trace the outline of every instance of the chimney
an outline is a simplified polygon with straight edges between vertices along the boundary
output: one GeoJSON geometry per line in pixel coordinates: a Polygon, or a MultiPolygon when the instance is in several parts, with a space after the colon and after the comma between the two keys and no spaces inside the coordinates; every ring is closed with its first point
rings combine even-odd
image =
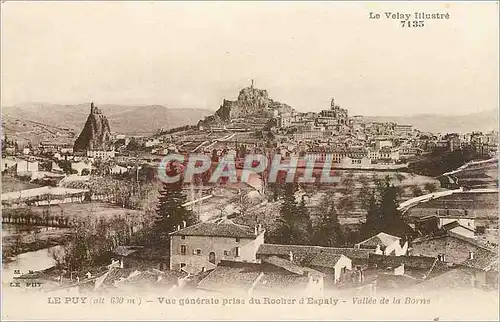
{"type": "Polygon", "coordinates": [[[470,260],[474,259],[474,252],[470,251],[469,252],[469,259],[472,259],[470,260]]]}
{"type": "Polygon", "coordinates": [[[258,235],[258,228],[256,224],[254,227],[254,235],[258,235]]]}
{"type": "Polygon", "coordinates": [[[94,104],[95,103],[91,102],[91,108],[90,113],[93,114],[94,114],[94,104]]]}
{"type": "Polygon", "coordinates": [[[184,221],[186,220],[182,221],[182,228],[186,228],[186,221],[184,221]]]}
{"type": "Polygon", "coordinates": [[[177,230],[180,230],[180,225],[177,225],[177,230]]]}
{"type": "Polygon", "coordinates": [[[258,224],[258,232],[260,233],[262,230],[262,225],[260,224],[258,224]]]}
{"type": "Polygon", "coordinates": [[[293,253],[291,250],[289,253],[289,261],[293,262],[294,258],[293,253]]]}

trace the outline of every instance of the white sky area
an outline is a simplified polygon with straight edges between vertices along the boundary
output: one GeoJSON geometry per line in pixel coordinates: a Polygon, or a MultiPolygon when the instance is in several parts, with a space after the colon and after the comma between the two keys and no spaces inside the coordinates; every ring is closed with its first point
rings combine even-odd
{"type": "Polygon", "coordinates": [[[223,99],[236,99],[239,90],[254,80],[256,88],[267,89],[271,98],[288,104],[300,111],[318,111],[329,108],[331,97],[351,115],[404,115],[426,113],[449,114],[466,114],[498,107],[498,4],[494,2],[468,3],[450,3],[268,2],[212,2],[206,3],[184,2],[7,2],[2,4],[2,42],[1,46],[2,106],[31,101],[70,104],[94,102],[98,104],[162,104],[169,107],[218,109],[223,99]],[[406,13],[422,12],[450,14],[450,20],[427,20],[424,28],[401,28],[399,20],[369,20],[370,11],[382,14],[387,11],[406,13]]]}

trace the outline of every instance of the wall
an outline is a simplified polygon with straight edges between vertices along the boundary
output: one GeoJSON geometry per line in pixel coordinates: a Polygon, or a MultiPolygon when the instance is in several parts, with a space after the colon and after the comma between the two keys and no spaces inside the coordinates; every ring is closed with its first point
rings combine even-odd
{"type": "Polygon", "coordinates": [[[86,169],[90,174],[91,172],[91,163],[79,162],[75,163],[72,163],[71,165],[71,169],[76,170],[78,173],[78,175],[82,175],[82,171],[86,169]]]}
{"type": "Polygon", "coordinates": [[[20,175],[32,172],[34,172],[38,171],[38,162],[30,162],[22,160],[17,162],[17,174],[20,175]]]}
{"type": "Polygon", "coordinates": [[[404,275],[405,270],[404,265],[405,264],[401,264],[400,266],[395,268],[394,271],[394,275],[404,275]]]}
{"type": "Polygon", "coordinates": [[[304,295],[309,296],[320,296],[323,294],[324,284],[324,279],[319,277],[315,277],[309,276],[309,281],[305,289],[304,294],[304,295]]]}
{"type": "Polygon", "coordinates": [[[352,270],[352,263],[351,259],[350,259],[345,256],[343,254],[337,262],[334,268],[335,280],[335,282],[338,282],[340,279],[342,272],[342,268],[344,268],[344,267],[348,270],[352,270]]]}
{"type": "Polygon", "coordinates": [[[442,226],[455,221],[458,221],[459,224],[465,227],[467,227],[473,230],[475,230],[475,220],[472,218],[446,218],[442,217],[440,218],[439,219],[439,228],[443,227],[442,226]]]}
{"type": "Polygon", "coordinates": [[[395,256],[401,256],[406,255],[408,246],[408,244],[406,241],[402,248],[399,241],[395,241],[395,242],[388,246],[387,247],[384,252],[385,255],[390,255],[394,250],[395,256]]]}
{"type": "Polygon", "coordinates": [[[224,237],[194,236],[185,236],[185,239],[181,239],[182,236],[171,236],[170,263],[170,269],[175,270],[180,269],[180,264],[185,263],[199,268],[206,267],[209,262],[209,252],[215,252],[216,265],[222,260],[245,261],[256,262],[256,253],[260,245],[264,243],[264,231],[254,239],[240,239],[238,243],[235,238],[224,237]],[[181,245],[186,245],[186,255],[181,255],[181,245]],[[197,249],[201,249],[201,255],[196,255],[192,253],[197,249]],[[240,247],[240,256],[236,257],[236,247],[240,247]],[[224,250],[229,253],[224,255],[224,250]]]}
{"type": "Polygon", "coordinates": [[[469,238],[473,238],[475,234],[474,231],[472,231],[461,226],[459,226],[449,230],[452,232],[464,236],[469,238]]]}

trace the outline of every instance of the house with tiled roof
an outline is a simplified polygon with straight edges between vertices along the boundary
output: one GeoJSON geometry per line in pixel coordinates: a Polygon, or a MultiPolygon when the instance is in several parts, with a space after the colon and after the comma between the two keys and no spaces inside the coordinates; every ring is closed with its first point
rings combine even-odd
{"type": "Polygon", "coordinates": [[[188,277],[187,273],[175,271],[162,271],[155,269],[138,270],[134,268],[129,268],[111,267],[108,271],[95,281],[94,289],[102,291],[110,291],[112,292],[118,290],[128,292],[146,292],[150,290],[156,290],[160,289],[164,291],[172,290],[174,288],[181,287],[182,283],[188,277]]]}
{"type": "Polygon", "coordinates": [[[379,233],[355,245],[355,248],[366,249],[374,249],[377,254],[392,255],[399,256],[407,254],[408,245],[407,241],[402,247],[401,244],[401,238],[396,236],[395,236],[382,232],[379,233]]]}
{"type": "MultiPolygon", "coordinates": [[[[353,271],[353,264],[356,271],[361,271],[361,267],[367,263],[369,253],[374,250],[357,249],[353,248],[339,248],[315,246],[295,245],[264,244],[259,247],[256,257],[261,261],[265,261],[272,257],[278,257],[292,262],[303,267],[307,267],[325,274],[325,282],[335,284],[340,282],[353,271]]],[[[358,279],[360,281],[361,275],[358,279]]]]}
{"type": "Polygon", "coordinates": [[[461,267],[468,272],[474,275],[476,287],[491,288],[497,289],[499,284],[498,278],[499,274],[498,270],[499,266],[499,257],[498,253],[487,251],[481,249],[477,251],[469,253],[469,258],[465,261],[460,264],[460,268],[461,267]]]}
{"type": "Polygon", "coordinates": [[[448,266],[434,257],[420,256],[410,256],[406,255],[402,256],[390,256],[374,254],[369,254],[369,269],[376,270],[395,275],[404,275],[419,280],[423,280],[436,275],[440,274],[448,269],[448,266]]]}
{"type": "Polygon", "coordinates": [[[476,254],[483,252],[490,254],[497,254],[497,251],[485,246],[474,239],[466,237],[449,230],[440,230],[434,234],[418,238],[412,241],[410,249],[410,254],[414,256],[426,256],[435,257],[444,262],[456,264],[461,264],[468,260],[472,254],[476,254]]]}
{"type": "Polygon", "coordinates": [[[340,282],[342,277],[346,275],[347,272],[352,270],[352,260],[344,255],[342,254],[336,254],[331,252],[325,251],[321,251],[310,261],[309,266],[327,274],[327,281],[331,282],[336,283],[340,282]]]}
{"type": "Polygon", "coordinates": [[[224,295],[255,296],[261,296],[299,294],[313,296],[322,294],[324,274],[320,272],[306,267],[302,267],[290,261],[276,257],[269,257],[261,263],[254,263],[227,261],[221,261],[217,267],[211,271],[198,283],[197,288],[199,290],[210,292],[214,295],[220,294],[224,295]]]}
{"type": "Polygon", "coordinates": [[[415,285],[411,290],[426,291],[439,290],[440,292],[460,290],[470,290],[474,288],[474,278],[473,274],[464,270],[457,268],[451,269],[433,278],[427,279],[422,282],[415,285]]]}
{"type": "Polygon", "coordinates": [[[259,248],[256,255],[257,259],[261,259],[272,256],[276,256],[288,259],[292,256],[292,261],[303,266],[307,266],[320,252],[335,255],[343,255],[352,260],[352,264],[356,266],[362,266],[367,264],[369,255],[370,253],[374,253],[374,249],[341,248],[316,246],[298,245],[263,244],[259,248]]]}
{"type": "Polygon", "coordinates": [[[260,245],[264,243],[264,235],[265,231],[260,225],[253,227],[237,224],[226,218],[203,222],[190,226],[186,227],[170,233],[170,270],[187,270],[192,273],[209,270],[213,268],[222,260],[256,262],[256,252],[260,245]]]}
{"type": "Polygon", "coordinates": [[[120,259],[120,266],[123,268],[132,268],[142,270],[149,268],[154,268],[163,271],[169,270],[169,249],[165,247],[161,242],[157,244],[154,244],[142,246],[134,246],[121,245],[112,250],[112,254],[120,259]]]}

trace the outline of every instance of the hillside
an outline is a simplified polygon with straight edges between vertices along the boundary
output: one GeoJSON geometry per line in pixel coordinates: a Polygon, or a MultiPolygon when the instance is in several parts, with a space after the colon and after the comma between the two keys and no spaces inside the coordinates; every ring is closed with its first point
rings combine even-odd
{"type": "MultiPolygon", "coordinates": [[[[99,104],[99,108],[104,115],[106,115],[112,132],[119,133],[154,133],[157,129],[162,128],[166,129],[186,125],[195,124],[206,116],[211,115],[213,111],[201,109],[182,109],[170,108],[160,105],[134,106],[127,105],[99,104]]],[[[83,127],[88,116],[89,104],[65,105],[45,103],[28,103],[4,107],[2,110],[3,121],[7,135],[16,135],[18,129],[12,126],[7,126],[6,119],[11,123],[17,120],[23,123],[29,123],[36,122],[44,124],[48,124],[57,125],[58,128],[65,129],[78,133],[83,127]]]]}
{"type": "Polygon", "coordinates": [[[72,144],[75,138],[76,132],[75,130],[70,130],[64,129],[55,125],[50,125],[33,121],[29,121],[8,116],[2,115],[2,131],[5,135],[23,145],[29,142],[33,144],[37,144],[41,141],[57,141],[72,144]]]}
{"type": "Polygon", "coordinates": [[[484,111],[473,113],[466,115],[453,116],[429,114],[420,114],[408,116],[365,116],[364,120],[383,122],[395,122],[399,124],[410,124],[421,131],[426,132],[433,132],[450,133],[455,132],[462,133],[476,131],[481,131],[486,132],[494,130],[498,130],[498,111],[493,109],[493,110],[484,111]]]}

